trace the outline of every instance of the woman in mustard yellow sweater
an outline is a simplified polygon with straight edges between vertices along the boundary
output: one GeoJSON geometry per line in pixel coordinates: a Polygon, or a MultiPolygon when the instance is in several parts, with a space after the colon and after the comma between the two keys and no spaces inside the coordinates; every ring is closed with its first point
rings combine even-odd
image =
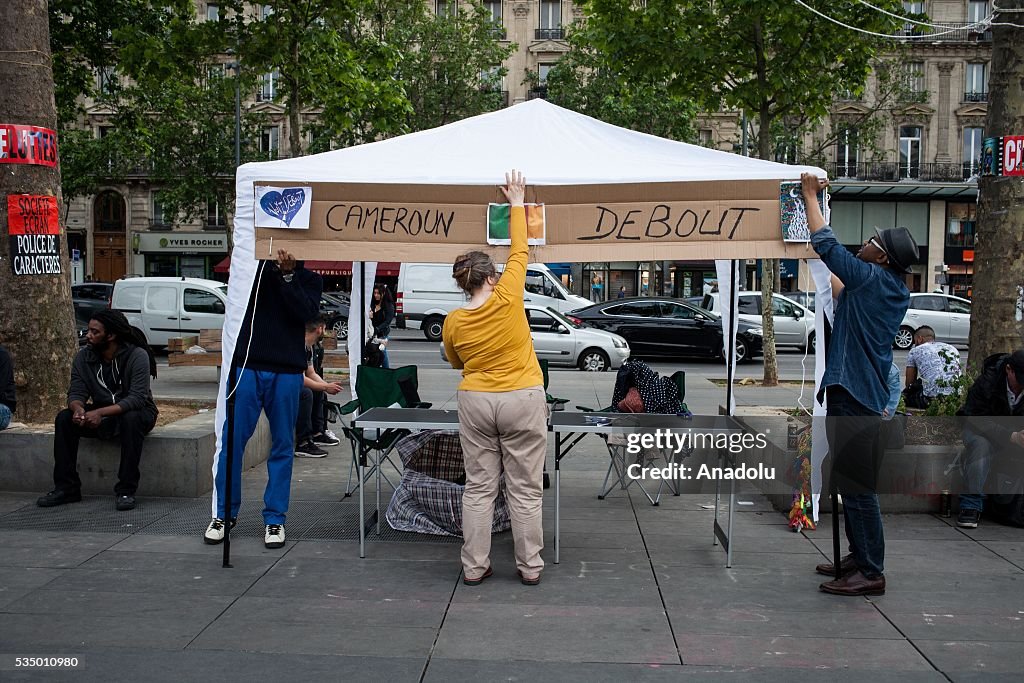
{"type": "Polygon", "coordinates": [[[537,585],[543,568],[542,489],[543,464],[547,448],[547,411],[542,375],[533,346],[523,303],[528,250],[525,210],[525,183],[522,175],[514,170],[507,174],[503,191],[511,206],[511,249],[500,281],[493,261],[488,254],[476,250],[458,257],[453,267],[453,277],[470,298],[467,305],[448,314],[442,333],[448,360],[464,374],[458,393],[460,432],[467,478],[463,501],[463,582],[475,586],[492,574],[489,556],[494,505],[501,475],[504,471],[513,532],[518,576],[525,585],[537,585]]]}

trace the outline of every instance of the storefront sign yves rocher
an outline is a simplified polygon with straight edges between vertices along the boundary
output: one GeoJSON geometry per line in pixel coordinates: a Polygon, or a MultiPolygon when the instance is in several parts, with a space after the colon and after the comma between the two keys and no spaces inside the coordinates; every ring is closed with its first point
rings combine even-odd
{"type": "MultiPolygon", "coordinates": [[[[817,258],[808,245],[781,241],[780,180],[755,180],[739,182],[703,182],[529,187],[527,202],[545,205],[546,243],[530,247],[531,259],[539,261],[594,261],[744,258],[756,253],[761,258],[817,258]]],[[[385,251],[390,260],[449,262],[466,250],[479,249],[497,252],[501,247],[486,247],[488,203],[505,201],[496,186],[395,185],[335,183],[283,183],[257,181],[254,185],[257,198],[255,224],[257,257],[268,258],[279,249],[290,250],[297,258],[375,260],[385,251]],[[269,195],[280,199],[275,203],[262,201],[269,195]]]]}
{"type": "Polygon", "coordinates": [[[14,275],[57,275],[62,273],[60,247],[60,230],[56,197],[50,196],[20,194],[7,196],[11,264],[14,275]]]}
{"type": "Polygon", "coordinates": [[[15,164],[30,164],[51,167],[56,166],[58,161],[56,132],[50,129],[35,126],[0,123],[0,163],[15,164]]]}

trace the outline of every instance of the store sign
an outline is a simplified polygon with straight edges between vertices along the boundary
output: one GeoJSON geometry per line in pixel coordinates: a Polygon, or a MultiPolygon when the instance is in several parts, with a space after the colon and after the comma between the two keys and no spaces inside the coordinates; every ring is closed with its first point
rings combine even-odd
{"type": "Polygon", "coordinates": [[[14,124],[0,124],[0,163],[41,165],[53,168],[57,163],[57,139],[56,132],[50,129],[40,127],[14,124]]]}
{"type": "Polygon", "coordinates": [[[60,231],[56,197],[20,194],[8,196],[8,221],[12,270],[15,275],[53,275],[62,274],[60,252],[60,231]]]}
{"type": "Polygon", "coordinates": [[[158,234],[152,233],[138,233],[139,241],[138,251],[146,253],[224,253],[228,251],[226,233],[169,233],[158,234]]]}

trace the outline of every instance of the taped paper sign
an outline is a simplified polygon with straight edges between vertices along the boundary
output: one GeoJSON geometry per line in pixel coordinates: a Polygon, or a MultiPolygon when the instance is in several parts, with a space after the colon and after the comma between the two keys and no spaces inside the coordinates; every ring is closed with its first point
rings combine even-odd
{"type": "MultiPolygon", "coordinates": [[[[497,246],[506,246],[511,244],[510,235],[510,205],[490,203],[488,207],[487,222],[487,244],[497,246]]],[[[543,204],[529,204],[525,204],[526,213],[528,245],[534,246],[546,244],[545,218],[545,208],[543,204]]]]}
{"type": "MultiPolygon", "coordinates": [[[[805,243],[810,241],[810,232],[807,215],[806,205],[802,194],[801,183],[795,182],[782,182],[780,186],[779,198],[781,219],[782,237],[784,241],[805,243]]],[[[817,196],[819,207],[824,215],[827,203],[824,190],[820,190],[817,196]]]]}
{"type": "MultiPolygon", "coordinates": [[[[533,261],[594,261],[740,258],[754,253],[763,258],[814,258],[804,244],[788,243],[780,238],[780,179],[731,182],[644,183],[530,187],[535,212],[527,213],[533,261]]],[[[257,192],[257,213],[256,232],[256,253],[269,253],[271,249],[287,249],[299,259],[378,260],[451,263],[460,254],[473,249],[501,249],[507,242],[507,207],[499,206],[502,198],[497,186],[331,183],[307,183],[305,188],[265,179],[254,182],[257,192]]]]}
{"type": "Polygon", "coordinates": [[[312,188],[307,186],[282,188],[263,186],[255,186],[255,228],[282,228],[300,230],[308,230],[310,226],[310,211],[312,204],[312,188]]]}

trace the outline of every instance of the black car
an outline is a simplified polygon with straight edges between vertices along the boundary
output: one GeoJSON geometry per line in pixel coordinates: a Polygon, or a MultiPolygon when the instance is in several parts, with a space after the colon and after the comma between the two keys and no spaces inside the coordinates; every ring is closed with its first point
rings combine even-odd
{"type": "Polygon", "coordinates": [[[339,341],[347,340],[348,328],[349,306],[349,300],[337,294],[331,293],[324,293],[321,295],[320,310],[327,320],[327,326],[328,330],[333,330],[339,341]]]}
{"type": "MultiPolygon", "coordinates": [[[[619,334],[628,341],[633,356],[673,356],[722,357],[722,319],[715,314],[692,305],[682,300],[669,297],[633,297],[608,301],[577,310],[567,315],[571,320],[619,334]]],[[[762,352],[762,329],[758,326],[741,320],[738,324],[737,354],[740,361],[748,361],[762,352]]]]}
{"type": "Polygon", "coordinates": [[[87,327],[89,319],[96,311],[109,308],[114,286],[113,284],[89,282],[71,286],[73,304],[76,322],[80,328],[87,327]]]}

